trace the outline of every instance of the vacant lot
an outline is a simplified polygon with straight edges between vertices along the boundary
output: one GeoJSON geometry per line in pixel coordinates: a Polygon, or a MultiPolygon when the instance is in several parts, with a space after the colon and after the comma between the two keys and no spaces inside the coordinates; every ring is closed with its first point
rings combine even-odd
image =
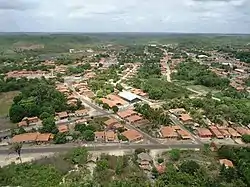
{"type": "Polygon", "coordinates": [[[8,113],[10,107],[12,103],[13,98],[17,95],[18,95],[19,92],[13,91],[14,92],[10,92],[0,93],[0,117],[6,116],[8,113]]]}
{"type": "Polygon", "coordinates": [[[13,98],[17,95],[18,95],[19,92],[14,91],[12,92],[1,93],[0,96],[0,130],[8,129],[12,127],[13,127],[13,125],[9,120],[7,116],[8,114],[9,109],[12,103],[13,98]]]}

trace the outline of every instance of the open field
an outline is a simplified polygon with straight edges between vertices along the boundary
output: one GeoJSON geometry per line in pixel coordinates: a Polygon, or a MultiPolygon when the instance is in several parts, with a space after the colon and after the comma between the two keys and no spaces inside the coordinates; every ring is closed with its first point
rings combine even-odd
{"type": "Polygon", "coordinates": [[[13,98],[20,92],[14,91],[10,92],[2,93],[0,95],[0,130],[2,130],[7,129],[12,127],[13,125],[9,120],[7,117],[9,109],[12,103],[13,98]]]}
{"type": "Polygon", "coordinates": [[[13,98],[17,95],[18,95],[19,92],[15,91],[13,91],[11,92],[1,93],[0,96],[0,116],[6,116],[8,113],[10,107],[12,103],[13,98]]]}

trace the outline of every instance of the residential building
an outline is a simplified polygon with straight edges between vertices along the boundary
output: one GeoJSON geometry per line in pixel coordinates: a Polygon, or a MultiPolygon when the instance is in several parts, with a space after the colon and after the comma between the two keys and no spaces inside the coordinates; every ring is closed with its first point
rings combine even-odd
{"type": "Polygon", "coordinates": [[[35,116],[36,117],[31,117],[27,118],[27,123],[30,124],[34,124],[38,122],[39,122],[40,119],[39,118],[35,116]]]}
{"type": "Polygon", "coordinates": [[[193,121],[192,117],[188,114],[181,114],[179,118],[184,124],[188,124],[193,122],[193,121]]]}
{"type": "Polygon", "coordinates": [[[226,138],[230,138],[231,136],[232,135],[228,132],[227,128],[218,128],[222,135],[226,138]]]}
{"type": "Polygon", "coordinates": [[[69,129],[67,125],[60,125],[59,127],[58,125],[58,130],[60,133],[64,133],[69,132],[69,129]]]}
{"type": "Polygon", "coordinates": [[[15,143],[15,142],[24,143],[32,143],[36,142],[37,137],[39,133],[35,132],[36,133],[27,133],[16,135],[12,138],[12,142],[15,143]]]}
{"type": "Polygon", "coordinates": [[[38,134],[37,139],[36,137],[36,142],[41,143],[47,143],[54,138],[53,134],[49,133],[46,133],[42,134],[38,134]]]}
{"type": "Polygon", "coordinates": [[[209,128],[214,136],[219,139],[223,139],[224,137],[222,133],[220,132],[216,126],[210,126],[209,128]]]}
{"type": "Polygon", "coordinates": [[[108,119],[108,120],[104,122],[105,126],[109,129],[112,129],[115,124],[119,124],[119,121],[114,118],[112,118],[108,119]]]}
{"type": "Polygon", "coordinates": [[[137,115],[133,115],[131,116],[126,118],[126,122],[127,121],[130,123],[136,123],[140,122],[143,118],[142,116],[137,115]]]}
{"type": "Polygon", "coordinates": [[[114,101],[104,98],[99,99],[103,102],[101,103],[105,103],[111,108],[117,105],[116,104],[114,101]]]}
{"type": "Polygon", "coordinates": [[[234,128],[240,135],[244,135],[245,134],[250,135],[250,129],[248,129],[244,127],[234,127],[234,128]]]}
{"type": "Polygon", "coordinates": [[[190,133],[182,129],[181,130],[177,130],[177,132],[182,140],[187,140],[191,139],[191,137],[190,133]]]}
{"type": "Polygon", "coordinates": [[[198,128],[197,131],[198,136],[202,138],[212,138],[213,135],[209,129],[205,128],[198,128]]]}
{"type": "Polygon", "coordinates": [[[95,134],[95,141],[104,142],[105,140],[105,132],[104,131],[101,131],[93,133],[95,134]]]}
{"type": "Polygon", "coordinates": [[[241,136],[236,130],[230,127],[228,129],[229,134],[230,132],[231,138],[240,138],[241,136]]]}
{"type": "Polygon", "coordinates": [[[148,153],[145,153],[143,152],[137,155],[138,158],[137,161],[139,165],[139,167],[145,170],[151,170],[151,167],[152,159],[148,153]]]}
{"type": "Polygon", "coordinates": [[[163,138],[172,139],[177,139],[178,138],[178,134],[176,133],[174,128],[170,127],[163,127],[160,129],[161,135],[163,138]]]}
{"type": "Polygon", "coordinates": [[[79,119],[74,122],[77,124],[83,124],[87,123],[87,119],[79,119]]]}
{"type": "Polygon", "coordinates": [[[28,125],[27,121],[22,121],[17,124],[19,128],[20,127],[27,127],[28,125]]]}
{"type": "Polygon", "coordinates": [[[125,119],[129,117],[137,114],[138,113],[133,110],[129,109],[128,110],[122,111],[117,113],[117,114],[120,118],[125,119]]]}
{"type": "Polygon", "coordinates": [[[131,129],[129,130],[125,131],[121,134],[124,135],[129,141],[130,142],[134,142],[139,141],[143,139],[143,135],[137,131],[133,129],[131,129]]]}
{"type": "Polygon", "coordinates": [[[105,132],[106,143],[107,142],[113,142],[117,139],[116,134],[112,131],[109,131],[105,132]]]}
{"type": "Polygon", "coordinates": [[[60,120],[65,119],[69,118],[68,117],[68,113],[65,111],[66,112],[61,112],[56,115],[58,116],[60,120]]]}
{"type": "Polygon", "coordinates": [[[234,167],[233,162],[227,159],[220,159],[219,161],[221,165],[223,165],[227,168],[232,167],[230,168],[234,167]]]}
{"type": "Polygon", "coordinates": [[[170,109],[169,111],[170,113],[175,115],[178,116],[187,112],[186,111],[184,108],[177,108],[175,109],[170,109]]]}
{"type": "Polygon", "coordinates": [[[165,172],[166,168],[167,167],[163,164],[159,164],[161,165],[156,166],[156,169],[159,174],[163,174],[165,172]]]}
{"type": "Polygon", "coordinates": [[[75,113],[76,117],[83,117],[88,115],[88,110],[84,109],[80,110],[75,111],[75,113]]]}
{"type": "Polygon", "coordinates": [[[106,97],[109,99],[115,103],[115,104],[119,106],[127,104],[127,102],[120,97],[116,95],[112,94],[110,94],[106,97]]]}

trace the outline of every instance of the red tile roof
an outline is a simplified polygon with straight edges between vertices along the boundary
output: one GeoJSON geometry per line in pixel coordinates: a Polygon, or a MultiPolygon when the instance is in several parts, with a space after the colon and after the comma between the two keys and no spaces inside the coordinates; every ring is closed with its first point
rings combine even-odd
{"type": "Polygon", "coordinates": [[[41,142],[47,142],[54,136],[50,133],[45,133],[43,134],[38,134],[36,141],[41,142]]]}
{"type": "Polygon", "coordinates": [[[211,131],[216,137],[216,138],[221,139],[219,138],[224,138],[223,134],[220,132],[216,126],[210,126],[209,128],[211,131]]]}
{"type": "Polygon", "coordinates": [[[114,118],[111,118],[104,122],[104,123],[107,127],[111,127],[116,124],[120,122],[114,118]]]}
{"type": "Polygon", "coordinates": [[[231,163],[233,162],[227,159],[221,159],[219,160],[221,165],[225,165],[227,167],[234,167],[233,163],[231,163]]]}
{"type": "Polygon", "coordinates": [[[180,118],[183,122],[187,122],[193,120],[191,116],[188,114],[181,114],[180,118]]]}
{"type": "Polygon", "coordinates": [[[12,138],[12,142],[35,142],[37,137],[39,133],[35,132],[37,133],[26,133],[18,135],[16,135],[12,138]]]}
{"type": "Polygon", "coordinates": [[[205,128],[198,128],[197,131],[199,136],[202,137],[211,137],[212,135],[211,131],[209,129],[205,128]]]}
{"type": "Polygon", "coordinates": [[[127,121],[131,123],[135,123],[143,119],[144,118],[138,115],[133,115],[131,116],[126,118],[127,121]]]}
{"type": "Polygon", "coordinates": [[[139,140],[143,138],[142,134],[135,130],[131,129],[132,130],[128,130],[122,133],[129,141],[135,141],[139,140]]]}
{"type": "Polygon", "coordinates": [[[68,132],[69,130],[67,125],[60,125],[58,128],[59,132],[62,133],[68,132]]]}
{"type": "Polygon", "coordinates": [[[250,130],[244,127],[236,127],[234,128],[239,134],[244,135],[245,134],[250,135],[250,130]]]}
{"type": "Polygon", "coordinates": [[[129,109],[128,110],[122,111],[117,113],[118,116],[122,118],[126,118],[135,114],[137,113],[133,110],[129,109]]]}
{"type": "Polygon", "coordinates": [[[191,139],[191,137],[190,133],[182,129],[181,130],[177,130],[177,132],[180,136],[182,139],[191,139]]]}
{"type": "Polygon", "coordinates": [[[161,130],[160,129],[163,138],[177,138],[178,136],[178,134],[174,131],[176,130],[171,127],[162,127],[161,130]]]}
{"type": "Polygon", "coordinates": [[[68,117],[68,113],[66,112],[61,112],[57,114],[59,118],[64,118],[68,117]]]}

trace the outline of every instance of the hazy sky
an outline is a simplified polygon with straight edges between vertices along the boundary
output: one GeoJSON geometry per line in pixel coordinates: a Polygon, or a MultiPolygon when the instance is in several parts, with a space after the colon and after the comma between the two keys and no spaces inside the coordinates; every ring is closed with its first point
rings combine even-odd
{"type": "Polygon", "coordinates": [[[250,33],[250,0],[0,0],[0,31],[3,32],[178,32],[233,33],[250,33]]]}

